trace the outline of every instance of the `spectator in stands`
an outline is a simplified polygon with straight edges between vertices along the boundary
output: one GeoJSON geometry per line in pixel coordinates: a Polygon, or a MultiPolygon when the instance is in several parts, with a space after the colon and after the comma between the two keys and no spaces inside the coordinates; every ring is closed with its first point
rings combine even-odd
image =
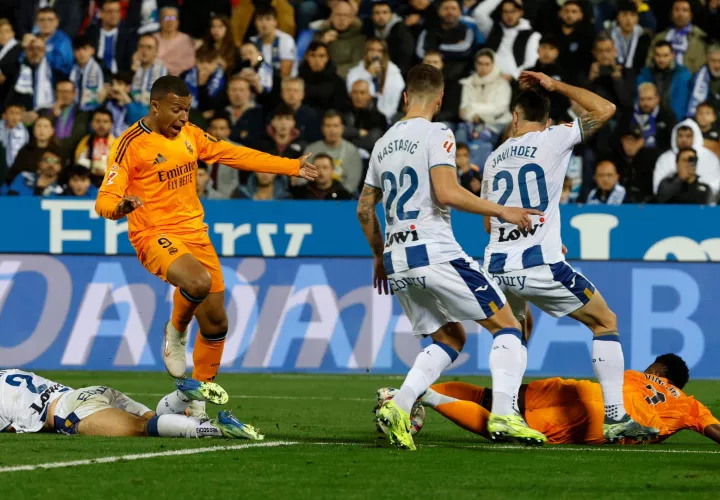
{"type": "MultiPolygon", "coordinates": [[[[211,187],[223,198],[229,198],[234,190],[236,190],[240,183],[240,176],[246,174],[245,178],[250,177],[244,172],[240,172],[236,169],[220,163],[209,163],[205,165],[211,181],[211,187]]],[[[208,133],[218,139],[234,143],[230,138],[231,130],[230,123],[227,117],[223,116],[216,116],[209,121],[208,133]]]]}
{"type": "MultiPolygon", "coordinates": [[[[443,72],[445,80],[445,97],[450,97],[455,83],[456,84],[470,73],[474,56],[478,46],[471,28],[461,22],[462,11],[459,0],[439,0],[437,7],[440,23],[437,27],[430,26],[421,32],[417,41],[416,53],[419,59],[423,59],[426,52],[432,50],[440,52],[443,62],[443,72]]],[[[449,116],[440,121],[458,122],[457,110],[453,116],[449,116]]]]}
{"type": "Polygon", "coordinates": [[[22,51],[22,47],[15,38],[15,33],[13,27],[7,19],[0,19],[0,110],[2,110],[5,102],[15,83],[18,77],[20,67],[19,62],[22,51]]]}
{"type": "MultiPolygon", "coordinates": [[[[73,52],[71,39],[66,33],[59,29],[59,19],[55,10],[51,7],[45,7],[38,10],[36,14],[37,36],[45,41],[46,52],[46,56],[48,63],[52,69],[62,73],[66,78],[69,74],[73,64],[73,52]]],[[[32,35],[26,35],[27,38],[32,37],[32,35]]]]}
{"type": "Polygon", "coordinates": [[[648,53],[651,41],[650,35],[639,25],[639,19],[638,8],[632,0],[621,0],[618,5],[616,20],[610,30],[610,33],[617,52],[617,62],[627,69],[639,73],[645,65],[645,60],[648,53]]]}
{"type": "Polygon", "coordinates": [[[524,10],[521,0],[486,0],[474,12],[481,31],[486,39],[485,45],[497,53],[496,61],[502,75],[507,81],[517,80],[521,72],[534,66],[538,59],[538,51],[541,34],[533,30],[528,20],[523,18],[524,10]],[[499,22],[493,21],[489,7],[499,4],[501,13],[499,22]]]}
{"type": "Polygon", "coordinates": [[[296,159],[302,156],[307,144],[300,139],[300,132],[296,127],[294,112],[292,108],[284,103],[280,103],[273,112],[271,122],[266,128],[266,135],[260,142],[258,146],[260,150],[273,155],[287,158],[296,159]]]}
{"type": "MultiPolygon", "coordinates": [[[[568,77],[568,72],[566,68],[562,68],[557,62],[559,57],[559,49],[556,37],[551,34],[543,36],[540,42],[538,50],[538,60],[536,65],[529,70],[544,73],[553,78],[562,81],[576,81],[578,78],[568,77]]],[[[567,118],[570,102],[568,98],[557,92],[553,92],[548,94],[551,104],[550,118],[556,123],[567,118]]]]}
{"type": "Polygon", "coordinates": [[[501,76],[499,68],[495,63],[495,53],[490,49],[481,49],[475,56],[475,73],[466,79],[461,80],[462,90],[461,103],[459,113],[461,118],[464,122],[458,129],[457,135],[458,141],[467,143],[470,149],[472,163],[484,166],[488,156],[492,153],[505,128],[512,120],[512,116],[509,110],[512,91],[509,83],[501,76]]]}
{"type": "Polygon", "coordinates": [[[414,58],[414,51],[415,41],[412,34],[398,14],[392,12],[391,6],[389,0],[379,0],[372,3],[372,13],[366,34],[369,37],[373,37],[383,41],[387,44],[390,59],[400,70],[402,75],[406,75],[412,65],[414,58]]]}
{"type": "Polygon", "coordinates": [[[240,75],[236,75],[229,81],[227,93],[229,104],[219,115],[227,117],[231,128],[230,139],[235,142],[246,146],[250,146],[254,145],[262,132],[263,128],[263,121],[262,110],[255,105],[251,98],[251,92],[250,83],[240,75]]]}
{"type": "Polygon", "coordinates": [[[362,59],[365,41],[365,37],[362,32],[362,23],[350,3],[344,0],[336,0],[332,8],[332,12],[329,19],[321,24],[314,39],[320,41],[326,46],[329,56],[335,63],[337,74],[343,79],[347,78],[348,71],[362,59]]]}
{"type": "Polygon", "coordinates": [[[306,143],[314,142],[321,139],[321,121],[318,112],[313,108],[303,102],[305,98],[305,85],[303,80],[298,77],[293,78],[287,78],[283,80],[281,88],[281,94],[282,102],[288,105],[294,112],[297,129],[301,132],[299,138],[306,143]]]}
{"type": "Polygon", "coordinates": [[[182,77],[189,89],[192,97],[191,109],[201,114],[207,119],[213,115],[215,110],[221,105],[221,101],[224,97],[227,85],[225,73],[219,63],[215,52],[203,46],[198,50],[194,67],[184,73],[182,77]]]}
{"type": "Polygon", "coordinates": [[[678,120],[684,119],[688,106],[688,87],[692,76],[686,67],[675,63],[670,42],[662,40],[657,42],[652,50],[653,54],[652,64],[641,71],[637,80],[637,85],[647,82],[654,83],[660,96],[662,106],[672,110],[678,120]]]}
{"type": "Polygon", "coordinates": [[[99,15],[100,23],[93,23],[87,28],[86,33],[98,57],[113,75],[121,71],[130,71],[132,66],[132,58],[137,46],[137,39],[134,30],[125,22],[121,19],[121,0],[105,0],[102,4],[99,15]]]}
{"type": "Polygon", "coordinates": [[[333,158],[326,154],[320,153],[315,156],[313,162],[317,169],[318,176],[314,181],[291,188],[292,197],[295,199],[314,200],[348,200],[355,199],[353,195],[345,189],[343,185],[333,177],[335,168],[333,158]]]}
{"type": "Polygon", "coordinates": [[[702,6],[700,6],[700,13],[697,17],[697,23],[710,37],[708,38],[714,39],[718,41],[720,30],[720,0],[706,0],[702,6]]]}
{"type": "Polygon", "coordinates": [[[211,16],[210,28],[203,41],[203,46],[213,50],[217,53],[220,59],[220,63],[228,78],[235,73],[235,69],[240,65],[240,54],[238,46],[235,45],[230,27],[230,21],[226,16],[220,15],[211,16]]]}
{"type": "Polygon", "coordinates": [[[76,165],[70,170],[67,184],[62,191],[62,196],[96,200],[98,193],[98,188],[91,183],[91,174],[87,167],[80,165],[76,165]]]}
{"type": "Polygon", "coordinates": [[[158,58],[162,60],[169,74],[174,75],[178,75],[192,68],[195,64],[195,45],[190,36],[179,31],[180,20],[179,15],[180,15],[178,7],[167,6],[161,9],[160,14],[160,31],[155,35],[158,42],[158,58]]]}
{"type": "Polygon", "coordinates": [[[52,6],[58,17],[60,22],[60,29],[69,36],[73,36],[78,33],[82,20],[82,3],[75,0],[56,0],[52,1],[42,0],[21,0],[14,2],[16,5],[15,16],[15,25],[19,38],[23,38],[25,34],[32,32],[35,26],[37,12],[42,7],[52,6]]]}
{"type": "MultiPolygon", "coordinates": [[[[706,33],[692,23],[693,17],[690,0],[674,0],[672,4],[671,17],[671,27],[659,33],[653,38],[651,50],[661,41],[665,41],[669,43],[674,54],[675,63],[679,66],[684,66],[692,73],[697,72],[706,62],[706,33]]],[[[647,58],[647,65],[651,64],[653,56],[651,51],[647,58]]]]}
{"type": "Polygon", "coordinates": [[[626,188],[628,201],[639,203],[649,202],[653,197],[653,187],[652,182],[653,172],[659,155],[658,148],[645,148],[645,141],[642,130],[636,125],[626,125],[618,131],[619,143],[613,146],[610,160],[615,165],[620,177],[621,184],[626,188]]]}
{"type": "Polygon", "coordinates": [[[95,50],[92,46],[89,39],[83,35],[79,35],[73,38],[73,50],[75,61],[69,76],[69,80],[73,82],[76,90],[75,101],[79,106],[82,111],[91,111],[96,109],[100,106],[101,94],[104,90],[105,78],[104,69],[98,61],[94,58],[95,50]]]}
{"type": "Polygon", "coordinates": [[[197,194],[200,199],[225,199],[228,198],[214,189],[212,180],[208,172],[208,166],[203,162],[199,160],[198,165],[196,183],[197,194]]]}
{"type": "Polygon", "coordinates": [[[33,164],[33,171],[23,171],[14,177],[7,189],[6,194],[12,196],[50,196],[62,194],[62,188],[59,183],[59,177],[62,167],[62,160],[60,156],[56,151],[50,150],[46,150],[41,154],[37,163],[33,164]]]}
{"type": "Polygon", "coordinates": [[[676,172],[670,176],[662,180],[659,186],[656,199],[658,203],[679,204],[706,204],[710,202],[712,198],[712,189],[704,182],[703,182],[698,174],[698,156],[696,152],[693,148],[686,147],[681,149],[677,152],[676,159],[676,172]]]}
{"type": "Polygon", "coordinates": [[[662,180],[676,174],[676,155],[682,148],[693,148],[697,157],[697,174],[711,189],[714,197],[720,190],[720,161],[717,156],[703,145],[704,140],[698,124],[693,119],[688,119],[679,123],[674,127],[671,138],[672,149],[662,154],[657,161],[653,175],[653,189],[656,194],[662,180]]]}
{"type": "Polygon", "coordinates": [[[585,202],[587,205],[597,205],[601,204],[610,205],[620,205],[624,203],[626,198],[626,190],[619,182],[619,176],[615,165],[611,161],[605,160],[599,162],[595,168],[594,180],[596,187],[591,190],[585,202]]]}
{"type": "MultiPolygon", "coordinates": [[[[461,87],[459,79],[450,81],[445,80],[444,95],[439,113],[435,116],[435,120],[439,122],[443,122],[455,131],[459,118],[458,113],[460,108],[461,96],[461,87]]],[[[427,50],[422,61],[424,64],[428,64],[442,71],[444,70],[444,63],[443,58],[440,52],[436,50],[427,50]]],[[[394,121],[398,116],[393,116],[394,121]]],[[[402,117],[405,113],[401,113],[402,117]]]]}
{"type": "Polygon", "coordinates": [[[45,56],[45,42],[39,37],[28,36],[23,42],[25,51],[25,57],[21,64],[18,77],[8,98],[9,100],[21,103],[26,110],[35,110],[54,105],[53,85],[62,79],[62,73],[52,70],[45,56]]]}
{"type": "Polygon", "coordinates": [[[404,18],[404,23],[410,31],[414,40],[417,40],[423,30],[430,29],[434,30],[439,26],[440,22],[437,6],[433,4],[430,0],[408,0],[407,5],[401,5],[398,11],[399,15],[404,18]]]}
{"type": "Polygon", "coordinates": [[[704,142],[704,146],[716,154],[716,156],[720,157],[720,126],[717,122],[717,114],[714,108],[708,102],[700,104],[697,108],[697,112],[695,116],[695,119],[703,135],[704,142]]]}
{"type": "Polygon", "coordinates": [[[294,37],[296,35],[295,16],[293,7],[288,0],[267,0],[260,2],[256,0],[239,0],[233,8],[231,20],[231,33],[233,34],[235,45],[239,46],[253,34],[249,29],[255,30],[251,26],[251,22],[255,14],[256,9],[256,5],[270,5],[276,10],[279,30],[294,37]]]}
{"type": "Polygon", "coordinates": [[[158,59],[158,53],[159,41],[155,36],[149,35],[143,35],[139,38],[137,51],[133,57],[133,61],[134,76],[132,81],[130,94],[133,100],[142,104],[149,108],[150,102],[150,91],[153,83],[159,78],[168,74],[168,70],[162,60],[158,59]]]}
{"type": "Polygon", "coordinates": [[[258,34],[251,39],[261,53],[264,60],[269,64],[279,73],[281,78],[297,75],[298,68],[297,61],[297,52],[294,38],[288,34],[283,32],[278,29],[277,13],[273,7],[265,7],[256,9],[255,20],[255,24],[258,34]]]}
{"type": "Polygon", "coordinates": [[[32,136],[28,142],[18,152],[13,163],[8,172],[7,179],[10,183],[19,173],[26,171],[34,172],[45,151],[51,150],[60,156],[59,152],[58,143],[54,137],[54,133],[52,121],[48,117],[40,116],[34,121],[32,132],[32,136]]]}
{"type": "Polygon", "coordinates": [[[75,150],[74,159],[74,164],[84,166],[90,170],[92,184],[97,187],[100,187],[104,177],[107,166],[107,162],[111,147],[116,138],[112,134],[113,123],[112,120],[112,115],[107,109],[99,108],[93,112],[91,123],[91,133],[82,138],[75,150]]]}
{"type": "Polygon", "coordinates": [[[568,177],[565,177],[561,193],[560,201],[559,203],[563,205],[569,204],[572,193],[573,183],[572,179],[568,177]]]}
{"type": "Polygon", "coordinates": [[[131,72],[127,71],[121,71],[113,76],[111,85],[107,87],[106,98],[104,105],[112,114],[113,118],[113,135],[120,137],[127,129],[131,125],[139,120],[145,115],[147,108],[142,104],[132,100],[130,93],[133,76],[131,72]]]}
{"type": "Polygon", "coordinates": [[[274,174],[264,173],[252,173],[249,178],[247,183],[239,186],[233,193],[231,197],[240,199],[265,200],[278,200],[287,199],[289,195],[287,188],[287,182],[285,178],[281,178],[274,174]]]}
{"type": "Polygon", "coordinates": [[[589,83],[588,88],[597,94],[614,103],[617,107],[619,116],[629,116],[633,106],[636,75],[630,70],[616,63],[617,52],[612,39],[606,33],[602,33],[596,38],[593,48],[594,61],[591,65],[588,76],[589,83]]]}
{"type": "Polygon", "coordinates": [[[459,141],[456,145],[456,160],[458,180],[462,187],[468,190],[477,196],[481,196],[481,188],[482,174],[481,167],[471,162],[471,155],[468,145],[459,141]]]}
{"type": "MultiPolygon", "coordinates": [[[[0,120],[0,142],[5,152],[4,162],[5,166],[9,168],[14,163],[20,149],[31,139],[28,130],[23,124],[21,119],[24,108],[18,104],[10,102],[5,108],[2,114],[2,120],[0,120]]],[[[0,172],[0,186],[4,183],[7,172],[0,172]]]]}
{"type": "Polygon", "coordinates": [[[87,128],[90,118],[90,114],[81,110],[75,102],[76,88],[70,80],[57,81],[55,88],[55,97],[53,106],[38,110],[39,115],[48,117],[54,125],[55,130],[54,137],[59,142],[61,155],[64,160],[71,157],[75,147],[81,138],[87,134],[87,128]]]}
{"type": "Polygon", "coordinates": [[[363,173],[363,163],[356,147],[351,143],[343,139],[344,126],[340,115],[337,111],[329,110],[324,114],[322,128],[323,140],[310,144],[304,152],[314,154],[325,153],[332,157],[335,165],[335,175],[349,192],[354,194],[358,189],[363,173]]]}
{"type": "Polygon", "coordinates": [[[241,69],[238,74],[249,82],[254,95],[254,99],[257,104],[268,109],[273,109],[277,102],[278,91],[277,90],[281,80],[278,71],[275,71],[271,64],[264,60],[257,46],[251,42],[246,42],[240,47],[241,61],[240,65],[241,69]]]}
{"type": "Polygon", "coordinates": [[[562,68],[571,68],[586,74],[592,61],[591,54],[593,45],[594,31],[590,22],[585,17],[580,0],[567,0],[562,6],[558,14],[559,24],[555,31],[560,47],[560,54],[558,62],[562,68]]]}
{"type": "Polygon", "coordinates": [[[335,109],[342,112],[350,110],[350,103],[346,88],[345,80],[336,73],[334,62],[330,60],[327,46],[322,42],[314,41],[309,46],[305,54],[305,59],[299,68],[299,75],[305,83],[305,94],[304,103],[314,108],[320,112],[331,109],[335,109]]]}
{"type": "Polygon", "coordinates": [[[358,148],[366,151],[368,155],[372,152],[375,142],[380,139],[387,129],[387,118],[377,110],[371,95],[368,82],[362,79],[356,81],[352,86],[350,94],[353,109],[344,116],[344,132],[343,137],[354,144],[358,148]]]}
{"type": "Polygon", "coordinates": [[[672,110],[664,108],[661,104],[657,89],[654,84],[647,82],[642,84],[638,88],[638,101],[635,107],[633,115],[632,123],[637,126],[642,130],[645,141],[645,147],[654,148],[658,148],[659,152],[664,152],[670,148],[670,133],[676,122],[675,116],[672,110]]]}
{"type": "Polygon", "coordinates": [[[371,96],[376,99],[378,109],[388,120],[397,112],[405,86],[405,83],[400,70],[389,58],[388,48],[384,41],[377,39],[370,39],[366,42],[363,60],[350,70],[347,77],[347,89],[349,93],[357,80],[363,80],[368,83],[371,96]]]}
{"type": "Polygon", "coordinates": [[[688,108],[688,116],[694,116],[700,103],[707,102],[711,104],[717,113],[720,113],[720,44],[714,44],[708,47],[707,56],[707,64],[700,69],[695,75],[690,87],[690,102],[688,108]]]}

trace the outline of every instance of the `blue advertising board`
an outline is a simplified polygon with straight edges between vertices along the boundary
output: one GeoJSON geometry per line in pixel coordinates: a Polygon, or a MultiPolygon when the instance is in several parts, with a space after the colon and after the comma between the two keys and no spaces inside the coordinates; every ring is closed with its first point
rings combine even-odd
{"type": "MultiPolygon", "coordinates": [[[[368,257],[370,251],[355,217],[356,202],[331,202],[291,201],[263,202],[236,200],[209,201],[204,202],[209,233],[219,254],[224,256],[293,257],[368,257]]],[[[594,260],[643,260],[720,261],[720,233],[717,222],[720,211],[719,207],[673,206],[643,206],[595,207],[562,206],[562,235],[571,259],[594,260]]],[[[20,198],[0,198],[0,213],[4,213],[0,253],[44,253],[59,254],[134,255],[127,238],[127,220],[111,221],[97,217],[92,200],[20,198]]],[[[480,258],[488,239],[480,217],[462,213],[453,213],[453,225],[456,237],[468,254],[480,258]]]]}
{"type": "MultiPolygon", "coordinates": [[[[364,258],[309,259],[250,258],[222,258],[230,327],[222,364],[224,371],[281,371],[405,373],[423,344],[412,336],[410,325],[395,297],[378,296],[371,288],[372,260],[364,258]]],[[[120,370],[163,370],[161,347],[164,323],[169,319],[173,288],[146,272],[134,257],[26,255],[10,254],[0,258],[0,368],[120,370]]],[[[720,378],[720,338],[717,334],[716,297],[720,296],[720,264],[660,262],[575,262],[575,266],[593,281],[617,314],[627,368],[644,369],[659,353],[676,352],[687,360],[694,378],[720,378]]],[[[528,375],[592,376],[590,331],[568,318],[558,319],[536,312],[535,331],[529,347],[528,375]]],[[[487,373],[491,337],[474,323],[467,323],[469,335],[466,348],[451,369],[456,374],[487,373]]]]}

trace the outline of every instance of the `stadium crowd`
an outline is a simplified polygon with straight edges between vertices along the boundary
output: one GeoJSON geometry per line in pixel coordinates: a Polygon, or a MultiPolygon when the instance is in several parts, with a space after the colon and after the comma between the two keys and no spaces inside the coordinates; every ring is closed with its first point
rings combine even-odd
{"type": "MultiPolygon", "coordinates": [[[[199,165],[197,188],[201,198],[351,200],[359,190],[374,142],[403,115],[404,74],[419,61],[441,68],[446,79],[445,98],[436,119],[452,127],[457,139],[458,181],[479,196],[485,160],[505,137],[512,118],[509,109],[522,70],[538,71],[593,91],[617,104],[617,113],[609,126],[576,149],[563,187],[563,202],[596,204],[655,203],[716,204],[720,190],[720,0],[502,0],[4,0],[0,6],[0,195],[96,197],[113,140],[149,111],[151,83],[164,74],[181,75],[193,95],[190,120],[219,138],[284,157],[297,158],[309,151],[320,173],[316,182],[307,184],[268,174],[246,174],[220,164],[199,165]]],[[[551,119],[558,124],[570,122],[584,112],[577,104],[551,94],[551,119]]]]}

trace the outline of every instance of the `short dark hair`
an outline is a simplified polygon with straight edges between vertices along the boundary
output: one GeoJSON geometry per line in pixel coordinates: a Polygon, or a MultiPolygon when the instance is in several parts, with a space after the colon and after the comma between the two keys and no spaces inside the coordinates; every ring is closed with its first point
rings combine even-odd
{"type": "Polygon", "coordinates": [[[112,80],[117,80],[126,84],[130,85],[132,84],[133,74],[131,71],[119,71],[115,74],[112,76],[112,80]]]}
{"type": "Polygon", "coordinates": [[[200,160],[197,161],[197,166],[198,170],[201,170],[208,171],[208,165],[204,162],[200,160]]]}
{"type": "Polygon", "coordinates": [[[697,158],[697,153],[695,149],[692,147],[684,147],[679,149],[676,155],[676,161],[679,161],[680,158],[683,153],[688,152],[692,152],[697,158]]]}
{"type": "Polygon", "coordinates": [[[559,43],[557,38],[554,34],[550,33],[544,33],[539,43],[539,45],[549,45],[555,48],[555,49],[559,49],[559,43]]]}
{"type": "Polygon", "coordinates": [[[610,41],[614,46],[614,42],[611,36],[605,31],[600,31],[595,38],[593,43],[593,47],[595,47],[598,43],[610,41]]]}
{"type": "Polygon", "coordinates": [[[704,101],[697,105],[697,109],[701,108],[702,107],[707,107],[711,109],[717,114],[717,112],[711,102],[707,101],[704,101]]]}
{"type": "Polygon", "coordinates": [[[295,113],[293,109],[287,104],[282,101],[274,110],[272,114],[272,119],[278,117],[289,116],[295,119],[295,113]]]}
{"type": "Polygon", "coordinates": [[[632,12],[638,15],[638,9],[636,4],[630,0],[622,0],[618,3],[617,10],[617,14],[624,12],[632,12]]]}
{"type": "Polygon", "coordinates": [[[341,114],[337,111],[333,109],[330,109],[325,112],[322,119],[322,123],[324,126],[325,121],[329,119],[336,118],[340,118],[342,123],[342,118],[341,114]]]}
{"type": "Polygon", "coordinates": [[[99,114],[108,116],[110,119],[112,123],[113,120],[114,122],[112,113],[106,108],[104,107],[99,107],[93,111],[91,117],[91,121],[95,116],[99,114]]]}
{"type": "Polygon", "coordinates": [[[59,18],[59,17],[56,10],[52,7],[47,6],[42,8],[37,11],[36,12],[35,17],[39,16],[41,14],[47,13],[51,13],[55,15],[55,16],[59,18]]]}
{"type": "Polygon", "coordinates": [[[306,50],[306,53],[314,52],[320,48],[324,48],[328,52],[327,45],[321,41],[315,40],[311,42],[306,50]]]}
{"type": "Polygon", "coordinates": [[[653,52],[659,48],[664,47],[668,47],[672,52],[672,44],[666,40],[659,40],[655,45],[653,49],[653,52]]]}
{"type": "Polygon", "coordinates": [[[180,97],[186,97],[190,96],[190,91],[184,80],[176,76],[170,75],[159,77],[153,84],[151,90],[151,100],[159,101],[165,98],[169,94],[174,94],[180,97]]]}
{"type": "Polygon", "coordinates": [[[76,88],[75,82],[71,81],[73,80],[65,79],[66,78],[58,80],[57,80],[54,85],[54,88],[57,89],[60,84],[66,84],[68,83],[72,85],[74,89],[75,88],[76,88]]]}
{"type": "Polygon", "coordinates": [[[456,145],[456,151],[458,151],[462,149],[465,150],[469,151],[469,147],[466,143],[462,142],[458,142],[456,145]]]}
{"type": "Polygon", "coordinates": [[[544,90],[536,89],[528,89],[520,92],[513,102],[511,107],[512,111],[516,111],[524,121],[543,123],[547,121],[550,113],[550,100],[544,90]]]}
{"type": "Polygon", "coordinates": [[[433,93],[438,93],[442,91],[444,87],[444,78],[442,72],[433,66],[422,63],[412,67],[408,73],[406,80],[406,91],[408,95],[419,94],[421,95],[433,93]]]}
{"type": "Polygon", "coordinates": [[[151,34],[146,33],[147,34],[140,35],[137,39],[139,45],[140,40],[144,39],[145,38],[152,40],[154,43],[156,48],[159,48],[159,43],[156,37],[151,34]]]}
{"type": "Polygon", "coordinates": [[[208,125],[211,125],[214,121],[221,120],[225,121],[229,128],[231,125],[229,117],[223,114],[219,114],[221,115],[216,115],[211,118],[208,122],[208,125]]]}
{"type": "Polygon", "coordinates": [[[278,15],[276,9],[270,5],[259,7],[255,10],[255,19],[262,17],[272,17],[277,19],[278,15]]]}
{"type": "Polygon", "coordinates": [[[601,158],[596,164],[594,168],[594,172],[597,172],[599,166],[604,163],[608,163],[612,165],[614,168],[616,173],[618,173],[618,169],[617,166],[614,161],[610,158],[601,158]]]}
{"type": "Polygon", "coordinates": [[[313,162],[317,164],[317,160],[322,159],[326,159],[330,161],[333,166],[334,164],[334,160],[329,154],[325,153],[319,153],[313,157],[313,162]]]}
{"type": "Polygon", "coordinates": [[[566,5],[575,5],[581,9],[582,11],[583,9],[583,2],[580,0],[567,0],[563,3],[563,7],[566,5]]]}
{"type": "Polygon", "coordinates": [[[88,36],[82,35],[76,35],[72,40],[72,46],[73,50],[75,50],[86,47],[93,46],[88,36]]]}
{"type": "Polygon", "coordinates": [[[197,63],[198,61],[205,62],[211,62],[215,60],[217,56],[217,52],[213,49],[203,44],[196,52],[195,59],[197,63]]]}
{"type": "Polygon", "coordinates": [[[693,128],[688,125],[680,125],[677,130],[677,134],[678,133],[681,131],[688,131],[688,130],[694,134],[695,133],[693,129],[693,128]]]}
{"type": "Polygon", "coordinates": [[[389,1],[390,0],[376,0],[372,2],[371,10],[376,6],[386,6],[390,8],[392,11],[392,7],[389,1]]]}
{"type": "Polygon", "coordinates": [[[436,2],[437,6],[437,9],[440,9],[443,4],[449,2],[453,2],[457,4],[460,8],[462,12],[462,5],[460,1],[461,0],[440,0],[436,2]]]}
{"type": "Polygon", "coordinates": [[[657,357],[653,363],[662,364],[665,368],[665,375],[670,383],[682,390],[689,380],[689,369],[685,361],[680,356],[671,353],[667,353],[657,357]]]}
{"type": "Polygon", "coordinates": [[[70,169],[68,178],[78,177],[87,178],[89,179],[91,174],[89,169],[85,166],[81,165],[75,165],[70,169]]]}

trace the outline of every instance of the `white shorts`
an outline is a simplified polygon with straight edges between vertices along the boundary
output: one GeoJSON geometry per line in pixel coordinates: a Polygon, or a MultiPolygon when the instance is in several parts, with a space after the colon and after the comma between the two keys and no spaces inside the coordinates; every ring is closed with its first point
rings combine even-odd
{"type": "Polygon", "coordinates": [[[413,327],[413,331],[416,336],[424,337],[434,333],[448,323],[469,320],[483,320],[490,317],[505,305],[505,297],[501,291],[474,260],[463,258],[440,264],[434,264],[398,272],[389,276],[390,286],[403,308],[413,327]]]}
{"type": "Polygon", "coordinates": [[[565,316],[579,309],[591,299],[596,290],[595,286],[581,274],[576,271],[567,262],[559,262],[554,264],[538,266],[526,269],[512,271],[500,274],[491,274],[494,281],[507,296],[508,301],[517,319],[521,321],[525,318],[526,303],[530,302],[545,312],[556,318],[565,316]]]}
{"type": "Polygon", "coordinates": [[[117,390],[103,386],[92,386],[68,392],[61,396],[55,407],[54,418],[55,431],[74,435],[77,431],[77,426],[80,421],[100,411],[110,408],[118,408],[138,416],[142,416],[151,410],[117,390]]]}

